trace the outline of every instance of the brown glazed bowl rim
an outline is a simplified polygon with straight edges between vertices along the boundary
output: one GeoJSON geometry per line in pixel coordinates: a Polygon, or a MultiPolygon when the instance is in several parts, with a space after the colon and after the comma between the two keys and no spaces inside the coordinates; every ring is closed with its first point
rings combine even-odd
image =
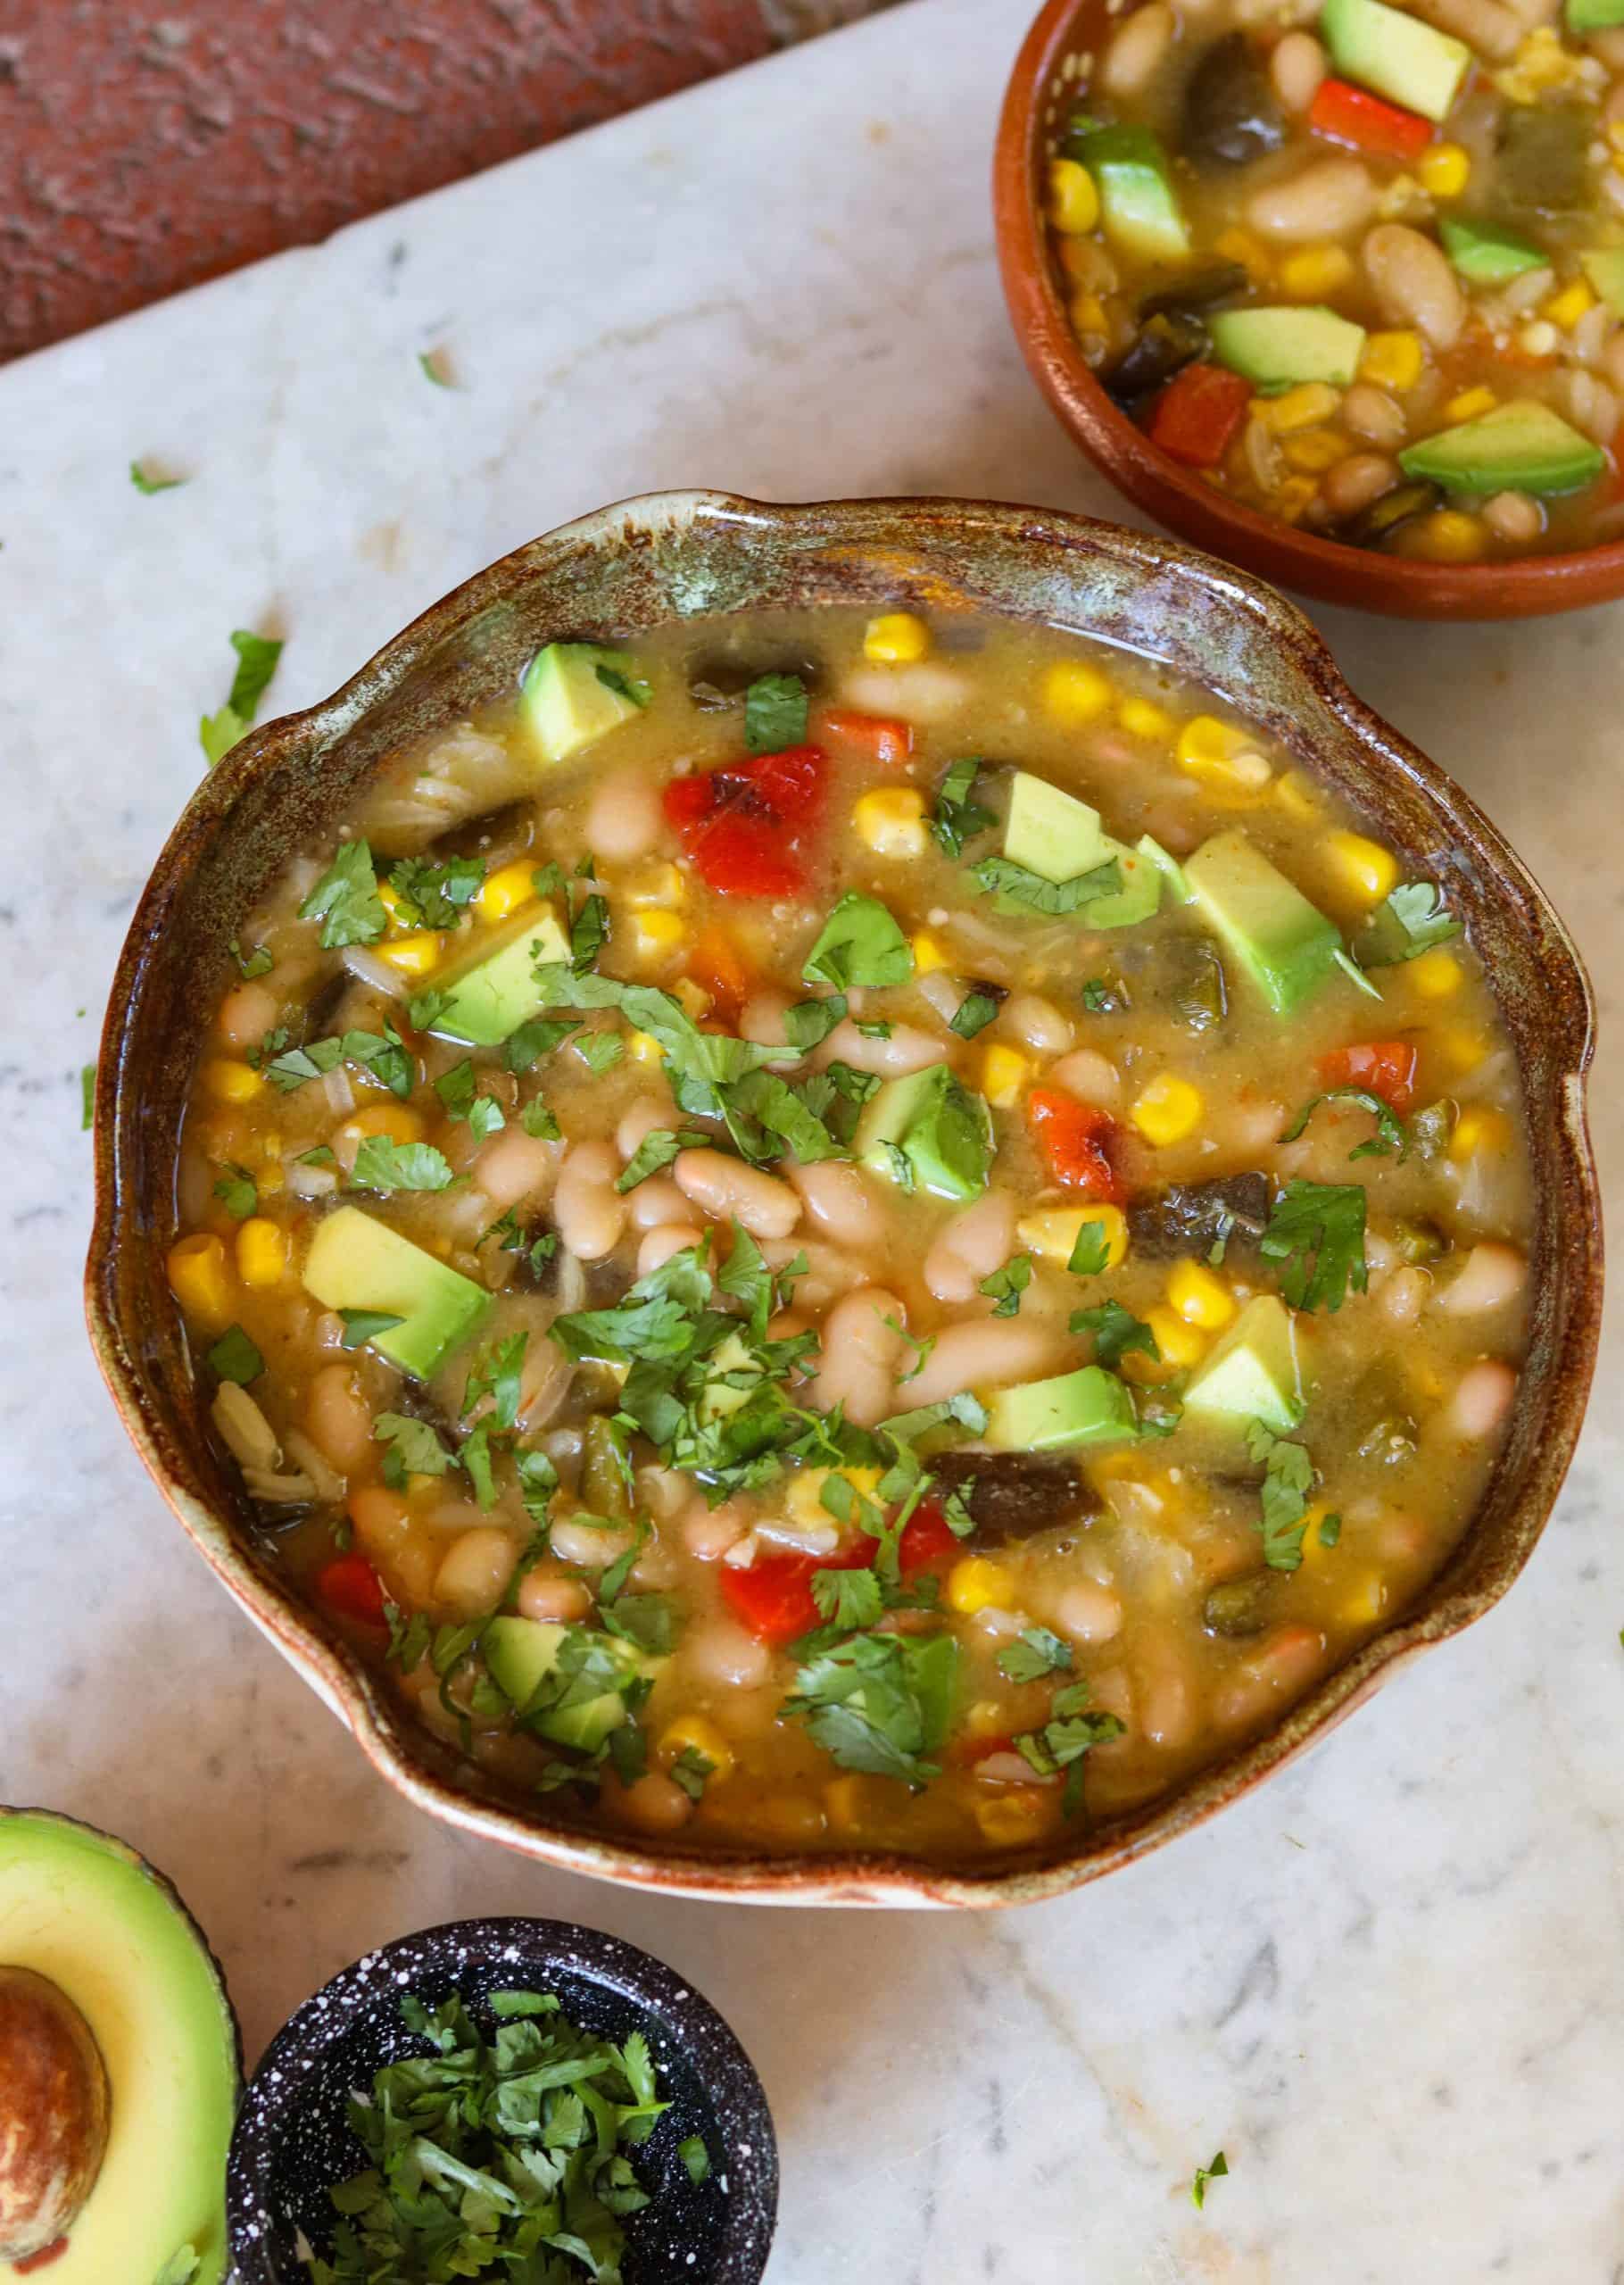
{"type": "MultiPolygon", "coordinates": [[[[1304,615],[1269,587],[1162,537],[1043,510],[939,499],[768,505],[716,492],[669,492],[617,503],[520,548],[432,607],[325,702],[253,731],[202,784],[176,827],[138,903],[112,989],[99,1064],[95,1124],[96,1211],[86,1275],[92,1344],[131,1441],[191,1539],[236,1600],[352,1731],[377,1771],[421,1808],[564,1870],[689,1897],[789,1903],[991,1906],[1051,1897],[1139,1857],[1240,1795],[1352,1709],[1399,1663],[1460,1630],[1496,1601],[1527,1559],[1554,1504],[1579,1430],[1597,1343],[1601,1296],[1601,1217],[1583,1101],[1594,1026],[1587,980],[1562,923],[1496,830],[1446,775],[1355,699],[1304,615]],[[1410,1611],[1362,1646],[1262,1737],[1156,1800],[1022,1859],[940,1865],[891,1855],[715,1853],[552,1823],[443,1765],[377,1679],[233,1522],[222,1474],[203,1483],[179,1396],[165,1383],[162,1338],[176,1341],[161,1260],[172,1223],[162,1201],[138,1197],[135,1180],[153,1133],[134,1044],[146,993],[170,926],[184,946],[186,902],[207,904],[196,878],[211,853],[249,845],[231,834],[233,810],[262,818],[268,801],[296,812],[301,785],[342,769],[342,740],[383,710],[418,669],[450,651],[489,690],[477,631],[540,596],[543,619],[523,618],[525,640],[582,629],[583,581],[652,580],[627,591],[650,625],[716,606],[698,565],[741,583],[733,609],[769,606],[772,581],[807,583],[794,593],[993,612],[1124,639],[1123,627],[1165,629],[1164,649],[1305,755],[1369,806],[1381,798],[1449,876],[1472,918],[1520,946],[1514,965],[1532,978],[1529,1005],[1503,1001],[1523,1057],[1540,1059],[1543,1184],[1536,1263],[1538,1408],[1524,1400],[1496,1477],[1456,1551],[1410,1611]]],[[[174,1125],[158,1134],[162,1167],[172,1167],[174,1125]]],[[[186,967],[187,1004],[213,1004],[186,967]]]]}
{"type": "Polygon", "coordinates": [[[1181,536],[1274,582],[1328,602],[1403,617],[1454,619],[1515,619],[1575,610],[1624,595],[1624,540],[1583,549],[1463,566],[1433,565],[1360,549],[1290,526],[1227,497],[1162,450],[1112,401],[1085,360],[1070,326],[1048,250],[1041,174],[1051,123],[1051,95],[1063,59],[1083,47],[1075,36],[1079,20],[1101,10],[1102,0],[1048,0],[1026,36],[1007,86],[994,149],[993,196],[997,247],[1007,308],[1025,361],[1059,420],[1089,457],[1135,504],[1181,536]]]}

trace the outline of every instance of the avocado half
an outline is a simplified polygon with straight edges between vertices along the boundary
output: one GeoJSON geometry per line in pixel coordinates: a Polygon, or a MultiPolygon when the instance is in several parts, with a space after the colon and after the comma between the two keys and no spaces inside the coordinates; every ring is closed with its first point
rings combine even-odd
{"type": "Polygon", "coordinates": [[[22,2074],[0,2073],[0,2214],[12,2231],[27,2233],[30,2211],[52,2216],[66,2243],[44,2273],[57,2285],[219,2285],[228,2269],[224,2213],[226,2158],[242,2086],[241,2036],[216,1959],[173,1887],[126,1843],[54,1812],[0,1806],[0,1969],[13,1997],[9,2029],[34,2065],[35,2103],[8,2115],[6,2082],[22,2074]],[[79,2168],[72,2196],[62,2196],[62,2168],[79,2168]],[[94,2057],[99,2057],[104,2085],[99,2101],[94,2057]],[[41,2102],[61,2115],[41,2119],[41,2102]]]}

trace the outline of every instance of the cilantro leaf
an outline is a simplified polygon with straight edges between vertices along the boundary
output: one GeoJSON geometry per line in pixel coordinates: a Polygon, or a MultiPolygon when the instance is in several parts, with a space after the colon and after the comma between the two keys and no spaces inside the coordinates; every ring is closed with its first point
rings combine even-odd
{"type": "Polygon", "coordinates": [[[404,1317],[386,1312],[354,1308],[341,1308],[337,1312],[344,1326],[341,1345],[347,1350],[359,1348],[405,1322],[404,1317]]]}
{"type": "Polygon", "coordinates": [[[1109,1266],[1109,1241],[1106,1226],[1102,1221],[1084,1219],[1081,1224],[1067,1265],[1070,1273],[1084,1276],[1102,1275],[1109,1266]]]}
{"type": "Polygon", "coordinates": [[[940,784],[931,825],[932,835],[946,855],[957,860],[967,842],[997,823],[995,813],[972,799],[975,783],[983,765],[979,756],[955,760],[940,784]]]}
{"type": "Polygon", "coordinates": [[[96,1064],[93,1062],[82,1065],[80,1074],[81,1099],[81,1132],[89,1132],[93,1126],[97,1069],[96,1064]]]}
{"type": "Polygon", "coordinates": [[[1086,1332],[1095,1335],[1095,1362],[1113,1370],[1125,1355],[1140,1350],[1154,1362],[1160,1362],[1160,1351],[1152,1328],[1113,1299],[1098,1306],[1072,1313],[1067,1329],[1073,1334],[1086,1332]]]}
{"type": "Polygon", "coordinates": [[[711,2172],[711,2162],[702,2139],[696,2134],[684,2139],[677,2146],[677,2155],[693,2184],[699,2186],[708,2179],[711,2172]]]}
{"type": "Polygon", "coordinates": [[[469,1417],[478,1400],[488,1395],[492,1401],[492,1417],[497,1427],[509,1431],[516,1425],[521,1394],[523,1371],[529,1334],[522,1331],[496,1342],[479,1355],[467,1377],[462,1405],[462,1417],[469,1417]]]}
{"type": "Polygon", "coordinates": [[[1366,1192],[1360,1184],[1330,1185],[1293,1179],[1275,1203],[1258,1245],[1265,1259],[1281,1264],[1280,1283],[1285,1298],[1293,1308],[1311,1310],[1322,1305],[1334,1312],[1341,1308],[1350,1284],[1360,1293],[1366,1290],[1368,1275],[1365,1254],[1366,1192]]]}
{"type": "Polygon", "coordinates": [[[206,1352],[205,1361],[221,1381],[228,1381],[245,1386],[253,1381],[264,1369],[264,1359],[256,1345],[239,1325],[233,1324],[206,1352]]]}
{"type": "Polygon", "coordinates": [[[1397,886],[1365,923],[1354,945],[1360,965],[1365,968],[1401,964],[1462,934],[1462,925],[1451,916],[1440,889],[1429,880],[1414,880],[1397,886]]]}
{"type": "Polygon", "coordinates": [[[882,1608],[880,1583],[873,1569],[823,1569],[814,1573],[810,1589],[823,1619],[844,1631],[870,1628],[881,1618],[882,1608]]]}
{"type": "Polygon", "coordinates": [[[446,1473],[453,1462],[432,1425],[410,1416],[387,1411],[377,1415],[373,1423],[373,1438],[386,1447],[383,1471],[385,1483],[395,1489],[410,1475],[438,1476],[446,1473]]]}
{"type": "Polygon", "coordinates": [[[706,1144],[709,1139],[702,1135],[683,1135],[672,1130],[655,1127],[645,1135],[615,1184],[616,1190],[625,1194],[672,1163],[685,1147],[706,1144]]]}
{"type": "MultiPolygon", "coordinates": [[[[535,1018],[519,1026],[505,1043],[502,1059],[508,1070],[521,1075],[581,1028],[578,1023],[535,1018]]],[[[418,1029],[427,1027],[418,1021],[414,1002],[413,1021],[418,1029]]]]}
{"type": "MultiPolygon", "coordinates": [[[[666,1774],[696,1803],[702,1798],[707,1782],[717,1766],[695,1746],[684,1746],[666,1774]]],[[[703,2180],[702,2173],[693,2179],[703,2180]]]]}
{"type": "Polygon", "coordinates": [[[242,951],[238,939],[233,936],[228,945],[240,975],[244,980],[253,980],[270,971],[274,965],[273,956],[266,947],[257,946],[245,957],[242,951]]]}
{"type": "Polygon", "coordinates": [[[359,1146],[350,1176],[351,1187],[386,1193],[399,1192],[443,1192],[453,1181],[452,1170],[442,1153],[434,1146],[422,1143],[398,1144],[385,1134],[366,1135],[359,1146]]]}
{"type": "Polygon", "coordinates": [[[1350,1160],[1373,1156],[1395,1155],[1401,1162],[1407,1155],[1409,1139],[1403,1123],[1384,1098],[1368,1090],[1351,1085],[1332,1089],[1311,1098],[1289,1126],[1279,1136],[1281,1142],[1297,1141],[1305,1130],[1315,1110],[1322,1104],[1346,1101],[1369,1112],[1377,1121],[1377,1134],[1354,1148],[1348,1154],[1350,1160]]]}
{"type": "Polygon", "coordinates": [[[761,676],[749,685],[745,698],[745,738],[751,754],[775,753],[800,745],[806,742],[808,716],[808,693],[800,677],[784,672],[761,676]]]}
{"type": "Polygon", "coordinates": [[[890,910],[878,900],[857,892],[847,892],[834,907],[806,959],[802,972],[804,982],[825,982],[841,993],[849,987],[886,988],[907,984],[914,973],[914,957],[907,938],[890,910]]]}
{"type": "Polygon", "coordinates": [[[1114,858],[1088,873],[1055,884],[1003,857],[989,856],[972,868],[972,876],[984,893],[995,895],[1014,906],[1051,917],[1069,915],[1102,898],[1116,893],[1121,885],[1120,865],[1114,858]]]}
{"type": "Polygon", "coordinates": [[[999,1001],[983,991],[972,990],[965,997],[950,1020],[949,1030],[965,1040],[973,1039],[997,1018],[999,1001]]]}
{"type": "Polygon", "coordinates": [[[328,950],[373,943],[384,935],[388,918],[378,894],[369,845],[364,839],[340,842],[329,867],[298,908],[301,919],[321,918],[320,944],[328,950]]]}
{"type": "Polygon", "coordinates": [[[400,901],[401,917],[412,926],[433,930],[453,929],[484,883],[485,869],[484,860],[476,856],[457,857],[442,866],[411,857],[396,862],[390,870],[389,885],[400,901]]]}
{"type": "Polygon", "coordinates": [[[848,1014],[848,1001],[843,993],[838,992],[825,998],[811,999],[794,1004],[784,1012],[783,1025],[787,1041],[798,1055],[808,1054],[834,1030],[848,1014]]]}
{"type": "Polygon", "coordinates": [[[997,1662],[1000,1672],[1011,1682],[1023,1683],[1040,1679],[1046,1674],[1071,1668],[1074,1663],[1072,1646],[1051,1631],[1039,1626],[1026,1629],[1000,1652],[997,1662]]]}
{"type": "Polygon", "coordinates": [[[212,1194],[220,1201],[230,1218],[240,1223],[258,1214],[259,1199],[255,1183],[245,1168],[236,1163],[228,1163],[222,1167],[221,1178],[213,1184],[212,1194]]]}
{"type": "Polygon", "coordinates": [[[586,898],[579,912],[573,917],[570,931],[571,964],[577,974],[583,974],[593,968],[610,935],[610,914],[607,901],[602,895],[594,893],[586,898]]]}
{"type": "Polygon", "coordinates": [[[1031,1283],[1033,1266],[1030,1255],[1019,1254],[980,1283],[977,1291],[996,1303],[991,1315],[996,1318],[1008,1318],[1018,1314],[1022,1295],[1031,1283]]]}
{"type": "Polygon", "coordinates": [[[1206,2167],[1197,2166],[1190,2191],[1192,2203],[1198,2209],[1204,2209],[1207,2187],[1211,2181],[1227,2176],[1230,2171],[1224,2153],[1220,2149],[1206,2167]]]}
{"type": "Polygon", "coordinates": [[[465,1058],[435,1080],[434,1087],[452,1120],[468,1124],[476,1140],[483,1141],[506,1126],[505,1116],[500,1105],[493,1097],[476,1093],[478,1075],[471,1059],[465,1058]]]}
{"type": "Polygon", "coordinates": [[[1265,1477],[1261,1490],[1263,1550],[1266,1566],[1287,1572],[1299,1568],[1313,1471],[1312,1460],[1305,1446],[1279,1437],[1261,1420],[1247,1423],[1247,1442],[1250,1458],[1265,1464],[1265,1477]]]}
{"type": "Polygon", "coordinates": [[[253,722],[260,698],[271,679],[284,645],[280,640],[261,636],[248,630],[234,629],[229,639],[239,659],[227,702],[215,716],[201,719],[200,739],[211,768],[244,736],[253,722]]]}
{"type": "Polygon", "coordinates": [[[620,1061],[626,1053],[626,1042],[622,1034],[610,1030],[580,1031],[571,1042],[572,1050],[592,1074],[601,1076],[620,1061]]]}
{"type": "Polygon", "coordinates": [[[172,488],[179,488],[188,480],[185,478],[156,476],[149,473],[140,460],[132,460],[128,466],[130,480],[137,491],[145,496],[153,496],[172,488]]]}
{"type": "Polygon", "coordinates": [[[940,1770],[928,1757],[945,1741],[958,1660],[957,1644],[946,1633],[924,1637],[860,1633],[817,1651],[798,1669],[793,1692],[783,1702],[782,1714],[804,1720],[810,1736],[842,1767],[900,1779],[916,1790],[940,1770]]]}

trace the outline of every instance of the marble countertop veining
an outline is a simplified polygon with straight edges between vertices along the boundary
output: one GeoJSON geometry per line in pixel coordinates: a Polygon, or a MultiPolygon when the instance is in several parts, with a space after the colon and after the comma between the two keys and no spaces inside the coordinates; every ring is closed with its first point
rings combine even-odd
{"type": "MultiPolygon", "coordinates": [[[[1283,1780],[1148,1862],[1073,1898],[1006,1917],[813,1916],[659,1902],[556,1876],[443,1832],[386,1791],[329,1716],[213,1586],[125,1445],[86,1350],[78,1293],[89,1195],[78,1097],[112,963],[142,880],[201,769],[195,723],[226,695],[235,625],[287,636],[268,709],[315,699],[435,596],[509,547],[602,500],[668,484],[711,483],[771,496],[944,491],[1118,511],[1028,386],[1006,327],[992,259],[985,174],[998,90],[1023,27],[1026,0],[922,1],[0,371],[0,778],[8,795],[0,1141],[6,1173],[0,1344],[4,1647],[0,1799],[44,1800],[126,1832],[176,1876],[223,1957],[253,2053],[311,1987],[377,1940],[454,1914],[526,1910],[582,1917],[659,1951],[723,2007],[762,2066],[784,2145],[785,2186],[773,2285],[927,2278],[932,2285],[1618,2285],[1624,2277],[1624,1549],[1617,1522],[1619,1326],[1610,1324],[1598,1402],[1566,1496],[1523,1581],[1487,1620],[1400,1679],[1283,1780]],[[134,454],[190,478],[185,489],[142,498],[124,472],[134,454]],[[1232,2169],[1196,2214],[1186,2185],[1219,2146],[1232,2169]],[[416,359],[434,347],[458,385],[427,386],[416,359]]],[[[1322,615],[1355,686],[1457,773],[1529,857],[1587,950],[1606,1022],[1617,1015],[1624,895],[1606,835],[1618,815],[1624,666],[1616,608],[1533,626],[1424,628],[1322,615]]],[[[1622,1178],[1619,1066],[1604,1058],[1593,1100],[1608,1180],[1622,1178]]]]}

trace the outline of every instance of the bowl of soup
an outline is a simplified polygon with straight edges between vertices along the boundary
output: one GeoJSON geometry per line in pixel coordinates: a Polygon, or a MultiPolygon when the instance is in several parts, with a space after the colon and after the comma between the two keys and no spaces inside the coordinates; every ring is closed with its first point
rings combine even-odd
{"type": "Polygon", "coordinates": [[[1581,1101],[1591,1010],[1576,953],[1534,881],[1460,790],[1351,697],[1306,622],[1275,594],[1168,542],[1034,510],[943,502],[766,506],[702,492],[633,501],[530,544],[438,604],[325,705],[253,733],[199,788],[145,893],[115,985],[102,1066],[89,1314],[99,1357],[136,1444],[205,1558],[398,1786],[433,1812],[561,1866],[691,1894],[803,1901],[989,1904],[1049,1893],[1118,1865],[1233,1797],[1505,1590],[1542,1527],[1577,1433],[1595,1341],[1600,1237],[1581,1101]]]}
{"type": "Polygon", "coordinates": [[[1608,0],[1570,0],[1562,14],[1533,0],[1150,0],[1116,10],[1092,0],[1050,0],[1029,34],[1006,98],[994,175],[1006,295],[1029,364],[1061,419],[1090,455],[1144,509],[1176,531],[1270,577],[1322,598],[1414,617],[1510,617],[1570,608],[1624,594],[1624,504],[1618,444],[1624,398],[1624,19],[1608,0]]]}

